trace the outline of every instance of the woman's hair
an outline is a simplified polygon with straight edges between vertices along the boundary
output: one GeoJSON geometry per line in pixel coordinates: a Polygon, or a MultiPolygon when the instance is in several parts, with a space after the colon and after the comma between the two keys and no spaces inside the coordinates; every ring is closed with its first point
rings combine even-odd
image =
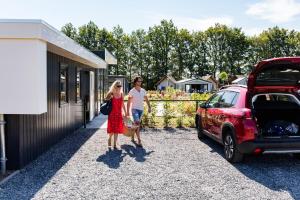
{"type": "MultiPolygon", "coordinates": [[[[122,85],[121,81],[117,80],[115,81],[114,81],[110,87],[108,93],[107,91],[106,98],[104,99],[108,100],[112,98],[113,96],[113,92],[116,91],[118,85],[121,85],[122,87],[122,85]]],[[[121,92],[122,94],[122,91],[121,92]]]]}
{"type": "Polygon", "coordinates": [[[133,84],[135,87],[136,81],[137,83],[140,78],[142,81],[142,77],[140,76],[136,76],[133,80],[133,84]]]}

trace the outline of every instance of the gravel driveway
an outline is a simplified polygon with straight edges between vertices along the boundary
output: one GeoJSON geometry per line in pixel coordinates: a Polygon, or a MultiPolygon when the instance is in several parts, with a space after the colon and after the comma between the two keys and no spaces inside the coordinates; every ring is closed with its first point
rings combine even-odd
{"type": "Polygon", "coordinates": [[[129,199],[266,199],[300,199],[300,161],[288,155],[284,156],[272,156],[248,157],[243,164],[232,165],[223,159],[221,146],[207,139],[202,142],[197,139],[195,130],[191,129],[147,130],[143,131],[144,149],[135,147],[127,138],[121,136],[122,151],[107,151],[106,144],[107,135],[104,130],[96,129],[81,129],[64,140],[24,169],[1,187],[0,192],[0,199],[129,199]]]}

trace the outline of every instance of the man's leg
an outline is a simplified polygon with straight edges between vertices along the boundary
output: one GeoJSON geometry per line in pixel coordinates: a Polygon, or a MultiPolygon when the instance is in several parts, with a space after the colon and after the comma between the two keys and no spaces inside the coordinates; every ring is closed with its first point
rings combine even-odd
{"type": "Polygon", "coordinates": [[[138,144],[141,145],[142,145],[141,140],[140,134],[141,124],[141,119],[143,112],[143,111],[138,110],[138,118],[137,123],[138,127],[136,133],[138,140],[138,144]]]}
{"type": "MultiPolygon", "coordinates": [[[[132,118],[133,116],[134,125],[137,125],[138,119],[138,114],[136,109],[132,109],[132,118]]],[[[134,137],[135,133],[137,136],[138,132],[137,134],[137,128],[131,138],[131,141],[134,142],[135,142],[134,137]]]]}

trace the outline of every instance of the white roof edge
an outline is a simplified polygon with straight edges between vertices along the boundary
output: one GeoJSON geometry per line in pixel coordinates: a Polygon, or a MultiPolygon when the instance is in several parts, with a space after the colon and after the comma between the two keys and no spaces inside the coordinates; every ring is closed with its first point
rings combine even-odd
{"type": "Polygon", "coordinates": [[[0,38],[11,39],[39,39],[58,47],[66,52],[66,55],[70,54],[70,57],[74,58],[74,56],[77,57],[76,60],[77,61],[95,68],[106,68],[107,63],[99,57],[87,49],[83,47],[76,42],[59,31],[44,21],[39,19],[0,19],[0,38]]]}
{"type": "Polygon", "coordinates": [[[178,83],[182,83],[192,81],[201,81],[209,83],[213,83],[210,81],[198,78],[192,78],[190,79],[184,79],[176,82],[178,83]]]}

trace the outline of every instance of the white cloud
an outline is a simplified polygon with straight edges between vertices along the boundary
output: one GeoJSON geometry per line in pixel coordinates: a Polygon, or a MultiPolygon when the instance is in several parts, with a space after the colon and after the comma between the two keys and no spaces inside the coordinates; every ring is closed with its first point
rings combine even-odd
{"type": "Polygon", "coordinates": [[[273,23],[281,23],[288,22],[292,20],[298,15],[300,14],[300,3],[299,3],[294,0],[262,0],[261,2],[250,5],[246,13],[249,15],[255,16],[262,19],[267,20],[273,23]]]}
{"type": "Polygon", "coordinates": [[[262,33],[263,30],[267,30],[266,29],[260,28],[242,28],[242,31],[244,31],[246,35],[250,36],[259,35],[261,33],[262,33]]]}
{"type": "Polygon", "coordinates": [[[153,15],[148,15],[148,19],[149,17],[153,24],[159,24],[162,19],[171,20],[173,21],[175,25],[179,28],[184,28],[193,31],[201,30],[205,30],[211,26],[213,26],[217,23],[224,24],[230,26],[233,24],[233,18],[229,16],[219,17],[196,18],[187,17],[175,16],[160,15],[156,14],[155,15],[151,14],[153,15]]]}

